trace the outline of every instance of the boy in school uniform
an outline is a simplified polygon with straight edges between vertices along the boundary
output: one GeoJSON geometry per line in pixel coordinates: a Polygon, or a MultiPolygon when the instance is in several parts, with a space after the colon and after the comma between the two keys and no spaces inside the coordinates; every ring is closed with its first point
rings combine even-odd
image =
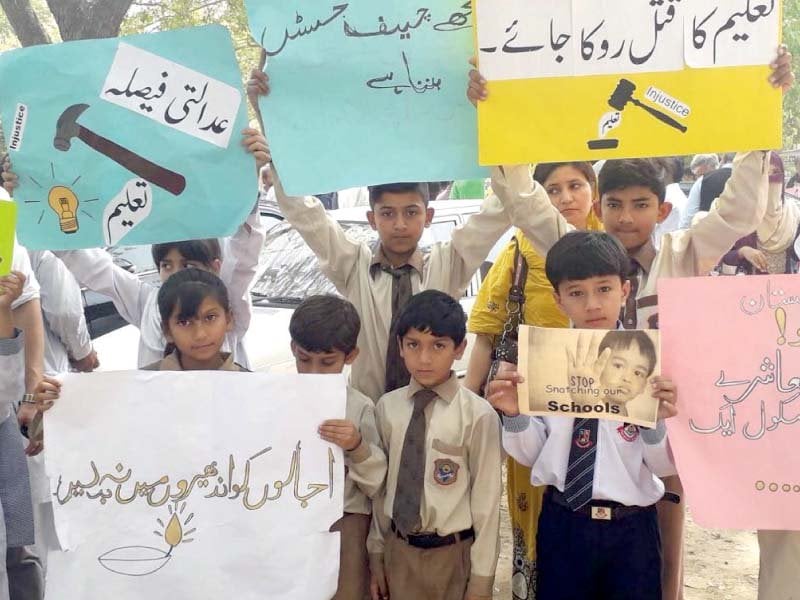
{"type": "MultiPolygon", "coordinates": [[[[379,240],[374,246],[348,237],[335,219],[328,215],[322,203],[314,197],[289,197],[284,191],[277,172],[273,170],[276,197],[282,213],[317,256],[321,270],[333,283],[340,294],[354,304],[361,318],[362,328],[359,340],[361,359],[354,364],[351,373],[351,385],[375,401],[384,393],[406,385],[410,378],[397,354],[392,327],[402,309],[412,295],[426,289],[438,289],[456,298],[460,298],[493,246],[510,226],[508,217],[496,196],[485,200],[479,213],[471,216],[467,223],[455,229],[449,241],[434,243],[423,251],[418,246],[425,229],[431,225],[435,210],[429,206],[430,194],[426,183],[393,183],[371,187],[367,217],[372,229],[378,232],[379,240]]],[[[250,97],[269,93],[268,75],[255,69],[248,84],[250,97]]]]}
{"type": "Polygon", "coordinates": [[[369,543],[373,600],[388,598],[395,600],[491,600],[499,547],[499,514],[502,489],[500,435],[497,415],[485,400],[461,386],[451,366],[461,357],[465,349],[466,317],[461,305],[448,294],[430,289],[411,298],[398,321],[396,331],[400,353],[412,377],[409,385],[384,395],[377,404],[376,413],[379,435],[388,454],[388,471],[384,504],[376,507],[369,543]]]}
{"type": "MultiPolygon", "coordinates": [[[[330,530],[340,532],[341,546],[338,588],[333,600],[364,600],[369,597],[369,562],[366,545],[372,514],[372,499],[383,489],[386,475],[386,457],[381,446],[375,421],[374,403],[370,399],[348,385],[345,420],[326,420],[319,426],[319,434],[324,440],[342,447],[345,459],[344,515],[330,530]]],[[[332,295],[319,295],[308,298],[296,308],[290,321],[291,348],[296,362],[297,372],[303,374],[341,374],[345,367],[353,364],[359,354],[357,343],[361,320],[351,302],[332,295]]]]}
{"type": "MultiPolygon", "coordinates": [[[[659,478],[675,473],[667,444],[664,418],[675,416],[676,389],[665,376],[651,379],[651,394],[659,400],[659,422],[653,431],[609,420],[525,416],[518,412],[517,384],[523,377],[506,364],[487,390],[487,400],[503,414],[503,448],[520,463],[532,467],[532,484],[547,485],[537,538],[537,550],[539,574],[537,597],[541,600],[604,599],[625,600],[662,600],[660,541],[655,504],[664,497],[665,487],[659,478]]],[[[629,297],[628,258],[622,244],[604,232],[571,232],[559,240],[546,256],[546,270],[558,304],[577,329],[617,329],[619,311],[629,297]]],[[[592,361],[603,362],[596,341],[586,354],[592,361]]]]}
{"type": "MultiPolygon", "coordinates": [[[[187,267],[201,268],[218,274],[228,286],[236,324],[226,340],[226,348],[240,364],[247,366],[248,362],[242,340],[249,326],[252,310],[249,290],[256,272],[259,256],[266,237],[266,231],[259,214],[258,204],[255,200],[253,210],[226,245],[227,254],[224,261],[219,241],[215,239],[181,241],[152,245],[152,255],[162,283],[175,271],[187,267]]],[[[110,254],[100,249],[55,252],[82,286],[111,298],[121,317],[140,330],[137,366],[143,367],[163,358],[166,345],[156,300],[158,291],[157,287],[143,283],[135,273],[131,273],[115,264],[110,254]]],[[[267,162],[266,141],[256,129],[244,129],[242,143],[255,159],[257,170],[267,162]]],[[[4,187],[10,192],[18,185],[18,178],[7,161],[2,175],[4,187]]]]}
{"type": "MultiPolygon", "coordinates": [[[[622,326],[629,329],[658,327],[657,283],[660,278],[706,275],[737,240],[763,226],[763,218],[782,214],[781,184],[769,182],[770,153],[758,151],[738,155],[734,163],[732,176],[707,216],[688,229],[667,233],[662,237],[660,249],[656,249],[652,240],[655,227],[667,218],[671,210],[657,165],[648,160],[609,160],[599,174],[600,201],[594,207],[606,231],[622,243],[631,259],[631,291],[621,312],[622,326]]],[[[546,254],[558,240],[573,229],[552,205],[545,191],[531,179],[528,165],[493,168],[491,184],[496,195],[505,202],[512,221],[532,243],[538,252],[546,254]]],[[[682,598],[682,554],[684,507],[662,503],[659,507],[664,548],[665,572],[665,600],[682,598]]],[[[791,55],[783,45],[771,67],[769,84],[786,92],[794,83],[791,55]]],[[[488,98],[486,83],[477,70],[472,70],[467,96],[474,102],[488,98]]],[[[678,477],[674,476],[666,483],[669,490],[680,494],[682,490],[678,477]]]]}

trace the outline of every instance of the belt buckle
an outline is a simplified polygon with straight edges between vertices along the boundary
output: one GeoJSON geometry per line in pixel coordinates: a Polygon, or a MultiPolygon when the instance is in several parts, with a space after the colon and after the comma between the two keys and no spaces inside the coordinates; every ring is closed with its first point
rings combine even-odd
{"type": "Polygon", "coordinates": [[[594,520],[605,520],[609,521],[612,520],[612,509],[608,507],[598,506],[591,506],[591,518],[594,520]]]}

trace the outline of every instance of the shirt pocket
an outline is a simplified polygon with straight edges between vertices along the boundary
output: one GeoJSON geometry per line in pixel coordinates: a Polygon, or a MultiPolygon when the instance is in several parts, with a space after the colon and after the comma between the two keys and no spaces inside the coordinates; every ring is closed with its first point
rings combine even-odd
{"type": "Polygon", "coordinates": [[[460,488],[470,478],[466,468],[466,447],[452,444],[437,438],[432,440],[431,445],[432,453],[431,475],[433,483],[438,487],[451,488],[460,488]]]}

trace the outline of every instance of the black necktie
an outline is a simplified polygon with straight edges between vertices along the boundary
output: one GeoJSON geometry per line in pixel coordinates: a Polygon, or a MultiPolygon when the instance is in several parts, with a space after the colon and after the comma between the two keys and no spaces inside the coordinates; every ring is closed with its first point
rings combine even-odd
{"type": "Polygon", "coordinates": [[[397,527],[403,535],[408,535],[419,528],[421,500],[424,485],[426,434],[426,422],[424,410],[437,395],[432,389],[422,389],[415,393],[413,398],[414,406],[405,436],[398,471],[393,508],[393,519],[397,527]]]}
{"type": "Polygon", "coordinates": [[[392,286],[392,315],[386,361],[385,392],[389,392],[409,384],[410,375],[400,354],[399,346],[396,333],[396,324],[400,314],[412,296],[411,276],[413,268],[410,264],[397,268],[382,265],[381,269],[393,277],[392,286]]]}
{"type": "Polygon", "coordinates": [[[582,508],[592,499],[594,470],[595,465],[598,425],[598,419],[576,419],[574,424],[572,441],[570,449],[569,460],[565,479],[564,496],[568,504],[573,511],[582,508]]]}

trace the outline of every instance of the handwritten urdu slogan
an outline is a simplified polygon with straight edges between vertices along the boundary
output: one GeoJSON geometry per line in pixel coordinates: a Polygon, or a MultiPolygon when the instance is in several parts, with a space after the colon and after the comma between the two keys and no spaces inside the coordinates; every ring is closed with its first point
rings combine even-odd
{"type": "Polygon", "coordinates": [[[253,160],[238,143],[247,118],[240,77],[229,33],[221,25],[198,28],[120,38],[74,42],[21,49],[0,54],[0,80],[15,83],[0,87],[0,110],[9,153],[21,183],[14,197],[19,203],[19,238],[30,249],[69,249],[119,244],[144,244],[180,239],[206,238],[232,234],[254,204],[257,191],[253,160]]]}
{"type": "Polygon", "coordinates": [[[47,461],[59,540],[67,552],[50,553],[47,586],[59,600],[222,598],[295,600],[299,598],[327,600],[335,593],[338,573],[339,535],[327,531],[343,512],[343,458],[340,450],[320,440],[315,430],[323,419],[344,417],[346,389],[343,377],[196,372],[189,373],[119,372],[66,377],[62,401],[46,415],[47,461]]]}
{"type": "Polygon", "coordinates": [[[246,1],[252,35],[267,51],[272,93],[260,102],[275,163],[287,192],[294,195],[331,192],[354,186],[400,181],[431,181],[485,177],[487,172],[477,166],[477,131],[474,110],[465,97],[469,57],[474,53],[470,0],[444,0],[430,4],[409,0],[382,1],[362,0],[331,2],[320,0],[293,0],[286,2],[246,1]]]}
{"type": "Polygon", "coordinates": [[[754,276],[663,280],[659,287],[663,372],[676,381],[679,389],[679,417],[668,420],[671,443],[695,521],[707,527],[747,529],[777,529],[800,530],[800,463],[796,446],[800,429],[800,280],[794,276],[754,276]],[[692,310],[686,311],[686,300],[691,298],[692,310]]]}
{"type": "Polygon", "coordinates": [[[781,147],[781,93],[767,84],[768,64],[775,58],[780,36],[781,3],[777,0],[528,0],[476,0],[478,55],[481,72],[490,82],[490,98],[479,106],[480,164],[492,164],[671,155],[713,151],[729,151],[781,147]]]}

